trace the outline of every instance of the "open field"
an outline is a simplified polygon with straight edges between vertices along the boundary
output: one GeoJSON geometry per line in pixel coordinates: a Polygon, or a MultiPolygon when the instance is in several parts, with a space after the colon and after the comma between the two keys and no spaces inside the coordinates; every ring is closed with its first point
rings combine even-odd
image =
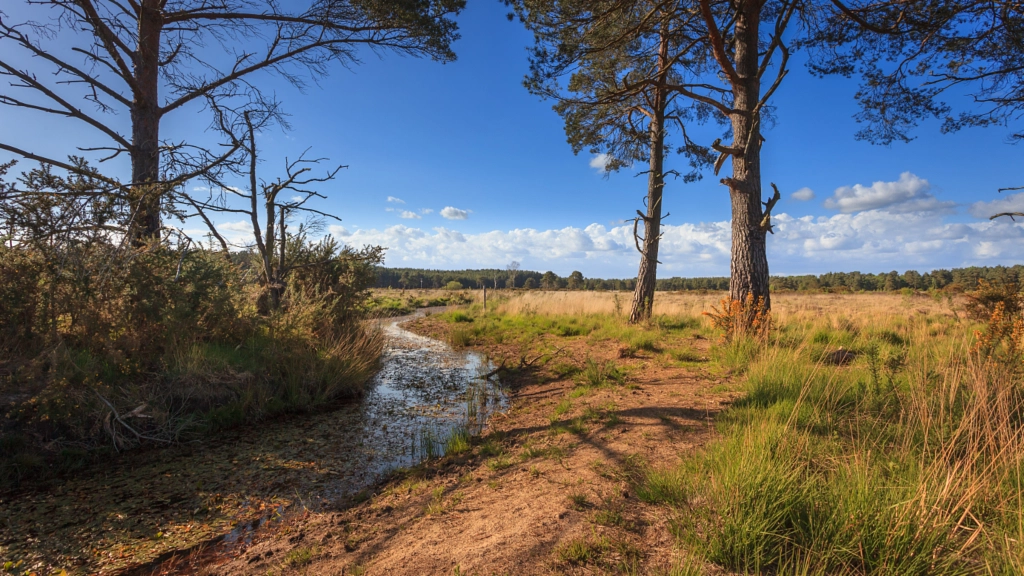
{"type": "Polygon", "coordinates": [[[659,294],[658,317],[647,327],[630,327],[615,315],[615,293],[528,293],[513,297],[485,316],[476,304],[414,322],[413,329],[486,351],[510,368],[503,377],[514,389],[513,408],[468,448],[399,475],[362,504],[282,529],[293,538],[302,529],[305,545],[269,534],[224,569],[235,574],[287,568],[279,559],[297,549],[305,550],[302,573],[429,574],[1017,574],[1024,570],[1024,490],[1019,357],[1012,339],[989,338],[1000,329],[967,318],[963,301],[937,300],[925,295],[776,295],[773,330],[764,337],[737,335],[725,342],[700,312],[715,303],[717,295],[659,294]]]}
{"type": "Polygon", "coordinates": [[[373,289],[364,306],[367,313],[373,317],[389,317],[407,315],[418,309],[442,306],[467,304],[475,300],[474,291],[466,290],[421,289],[398,290],[397,289],[373,289]]]}
{"type": "MultiPolygon", "coordinates": [[[[942,298],[936,298],[920,293],[907,295],[894,293],[827,294],[784,292],[772,294],[773,315],[778,322],[785,323],[798,317],[815,317],[825,315],[853,315],[864,320],[911,314],[951,314],[950,303],[942,298]]],[[[604,314],[624,317],[628,314],[632,293],[609,291],[536,291],[519,292],[512,298],[502,303],[498,311],[503,314],[516,315],[531,313],[546,315],[585,315],[604,314]]],[[[721,305],[721,300],[729,295],[724,292],[658,292],[655,300],[654,315],[700,317],[703,313],[721,305]]]]}

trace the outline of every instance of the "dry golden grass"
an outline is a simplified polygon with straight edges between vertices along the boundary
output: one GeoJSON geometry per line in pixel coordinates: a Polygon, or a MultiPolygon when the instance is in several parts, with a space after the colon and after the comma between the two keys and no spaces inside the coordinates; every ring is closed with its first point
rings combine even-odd
{"type": "MultiPolygon", "coordinates": [[[[924,295],[907,296],[889,293],[833,294],[779,293],[772,295],[774,317],[779,323],[831,317],[838,318],[855,316],[864,321],[884,322],[892,317],[903,318],[915,315],[952,315],[949,304],[924,295]]],[[[631,292],[547,291],[536,290],[518,293],[502,304],[498,311],[512,315],[530,313],[549,315],[628,314],[632,297],[631,292]]],[[[725,292],[658,292],[655,297],[654,314],[659,315],[699,317],[729,295],[725,292]]]]}

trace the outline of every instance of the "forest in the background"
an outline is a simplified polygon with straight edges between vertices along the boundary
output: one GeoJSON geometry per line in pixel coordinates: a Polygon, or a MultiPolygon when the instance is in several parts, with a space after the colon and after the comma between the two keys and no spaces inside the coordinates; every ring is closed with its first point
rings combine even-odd
{"type": "MultiPolygon", "coordinates": [[[[981,281],[993,284],[1024,284],[1024,265],[1008,266],[977,266],[919,272],[914,270],[867,273],[857,271],[771,277],[771,289],[781,291],[872,292],[876,291],[919,290],[939,290],[959,292],[977,289],[981,281]]],[[[505,269],[457,270],[437,270],[379,267],[376,271],[376,287],[397,289],[410,288],[446,288],[451,289],[500,288],[595,290],[635,290],[636,278],[618,279],[588,278],[576,270],[564,278],[551,271],[544,272],[517,270],[514,275],[505,269]]],[[[729,277],[673,277],[657,279],[657,291],[721,290],[729,290],[729,277]]]]}

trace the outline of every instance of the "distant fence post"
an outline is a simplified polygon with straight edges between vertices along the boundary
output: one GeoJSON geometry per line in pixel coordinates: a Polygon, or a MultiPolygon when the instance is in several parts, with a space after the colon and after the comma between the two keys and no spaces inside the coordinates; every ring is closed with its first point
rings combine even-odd
{"type": "Polygon", "coordinates": [[[484,285],[483,288],[483,310],[486,314],[487,304],[487,292],[486,285],[484,285]]]}

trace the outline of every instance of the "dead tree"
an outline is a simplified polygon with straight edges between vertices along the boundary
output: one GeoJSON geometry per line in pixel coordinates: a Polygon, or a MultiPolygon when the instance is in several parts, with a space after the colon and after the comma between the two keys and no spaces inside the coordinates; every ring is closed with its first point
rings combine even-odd
{"type": "MultiPolygon", "coordinates": [[[[276,110],[276,102],[256,86],[256,72],[276,73],[301,88],[305,78],[324,76],[334,64],[356,65],[360,47],[389,50],[446,61],[455,59],[449,44],[458,37],[452,17],[464,7],[464,0],[357,2],[350,0],[312,0],[281,3],[267,0],[50,0],[28,3],[51,9],[49,24],[30,21],[13,24],[0,12],[0,74],[10,80],[8,89],[0,93],[0,104],[76,120],[93,128],[102,142],[80,150],[102,154],[105,161],[125,154],[130,160],[133,233],[143,242],[160,235],[162,201],[180,182],[238,166],[238,147],[215,150],[191,141],[171,142],[161,139],[161,127],[167,118],[218,107],[276,110]],[[15,50],[33,58],[33,70],[16,65],[15,50]],[[122,133],[114,119],[118,115],[130,118],[130,133],[122,133]]],[[[73,165],[17,145],[15,134],[5,133],[0,150],[73,171],[73,165]]]]}
{"type": "Polygon", "coordinates": [[[325,158],[309,159],[305,151],[295,160],[285,159],[285,175],[270,181],[260,179],[257,168],[259,154],[256,142],[257,129],[267,124],[254,121],[252,113],[246,111],[243,115],[242,136],[229,133],[232,145],[242,149],[247,160],[248,189],[233,187],[215,178],[209,177],[210,194],[204,199],[183,195],[181,199],[194,209],[194,213],[184,214],[185,218],[196,216],[204,222],[226,253],[231,247],[210,218],[210,213],[232,213],[246,216],[252,225],[252,243],[261,263],[260,280],[267,289],[270,310],[279,307],[289,273],[296,268],[327,263],[309,262],[295,263],[288,258],[288,222],[291,217],[299,215],[342,221],[339,217],[316,209],[306,204],[314,199],[327,197],[309,187],[333,180],[345,166],[339,165],[318,176],[311,173],[325,158]]]}
{"type": "Polygon", "coordinates": [[[509,280],[508,288],[515,288],[515,285],[518,273],[520,269],[520,262],[512,260],[506,267],[506,271],[508,272],[509,280]]]}

